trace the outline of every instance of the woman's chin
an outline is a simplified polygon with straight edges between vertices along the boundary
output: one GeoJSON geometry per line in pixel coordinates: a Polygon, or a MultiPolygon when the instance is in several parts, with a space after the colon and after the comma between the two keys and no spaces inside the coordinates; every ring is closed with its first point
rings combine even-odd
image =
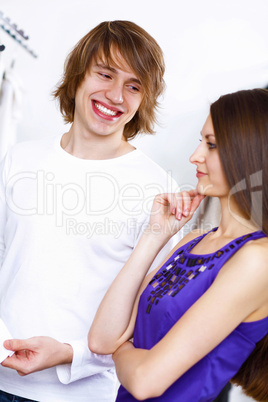
{"type": "Polygon", "coordinates": [[[199,194],[203,195],[207,195],[205,189],[203,185],[199,184],[197,184],[196,189],[197,190],[199,194]]]}
{"type": "Polygon", "coordinates": [[[210,184],[206,185],[208,186],[201,185],[203,184],[198,183],[196,187],[196,191],[197,190],[199,194],[206,196],[217,196],[215,193],[214,195],[213,186],[214,185],[210,184]]]}

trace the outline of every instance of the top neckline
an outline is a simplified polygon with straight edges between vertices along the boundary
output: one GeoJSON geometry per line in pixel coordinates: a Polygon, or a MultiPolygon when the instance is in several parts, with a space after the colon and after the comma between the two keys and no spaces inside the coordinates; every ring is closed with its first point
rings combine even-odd
{"type": "Polygon", "coordinates": [[[58,152],[65,158],[71,161],[82,164],[93,164],[97,165],[102,164],[116,164],[127,159],[134,158],[141,152],[137,149],[133,149],[133,150],[122,155],[114,158],[104,159],[85,159],[77,157],[69,153],[62,148],[61,144],[62,134],[61,134],[55,138],[55,145],[58,152]]]}
{"type": "Polygon", "coordinates": [[[184,249],[183,253],[193,257],[208,257],[217,254],[221,255],[224,250],[229,248],[232,246],[236,246],[242,242],[243,241],[251,237],[253,238],[251,239],[256,239],[264,237],[266,237],[266,234],[260,230],[248,233],[249,234],[242,235],[232,240],[223,246],[219,249],[213,252],[204,254],[199,254],[191,253],[191,250],[207,235],[212,232],[214,232],[219,228],[217,227],[214,228],[208,232],[201,235],[189,242],[190,244],[184,249]]]}

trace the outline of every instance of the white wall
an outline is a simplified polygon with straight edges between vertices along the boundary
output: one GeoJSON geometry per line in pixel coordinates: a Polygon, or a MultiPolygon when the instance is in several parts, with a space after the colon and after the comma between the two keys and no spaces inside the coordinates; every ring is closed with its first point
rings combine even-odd
{"type": "Polygon", "coordinates": [[[157,135],[152,137],[143,136],[134,142],[164,167],[183,185],[194,185],[195,181],[194,173],[195,169],[189,164],[188,158],[198,141],[199,134],[208,111],[209,103],[217,98],[220,94],[240,89],[266,85],[268,81],[268,30],[267,25],[268,4],[267,0],[190,0],[135,0],[132,4],[122,0],[104,0],[97,2],[86,0],[1,0],[0,10],[27,33],[30,37],[27,45],[39,55],[38,59],[34,59],[15,43],[4,31],[0,30],[0,39],[6,46],[6,50],[1,54],[5,64],[9,65],[12,59],[16,58],[15,68],[24,88],[23,115],[18,128],[18,140],[42,137],[66,131],[67,127],[63,125],[61,117],[50,94],[53,88],[60,78],[65,57],[78,40],[94,26],[103,20],[126,19],[136,22],[154,36],[164,51],[166,63],[166,77],[167,89],[163,100],[160,115],[161,127],[156,127],[157,135]]]}

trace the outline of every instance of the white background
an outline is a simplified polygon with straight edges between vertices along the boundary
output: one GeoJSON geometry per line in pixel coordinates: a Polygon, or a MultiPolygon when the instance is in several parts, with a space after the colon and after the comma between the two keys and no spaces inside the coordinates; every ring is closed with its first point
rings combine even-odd
{"type": "MultiPolygon", "coordinates": [[[[268,0],[161,0],[136,0],[132,2],[124,0],[103,0],[99,1],[81,0],[1,0],[0,10],[29,35],[28,46],[39,55],[35,60],[0,28],[0,44],[4,43],[7,49],[0,55],[7,69],[15,60],[15,70],[20,79],[23,90],[22,116],[18,125],[18,141],[55,135],[68,129],[64,124],[51,93],[61,76],[65,57],[80,38],[101,21],[118,19],[131,20],[144,28],[157,40],[165,55],[166,67],[165,77],[167,89],[161,103],[162,107],[159,114],[160,125],[156,127],[156,136],[142,136],[133,142],[172,174],[182,187],[195,186],[195,169],[187,160],[198,143],[199,134],[208,112],[209,104],[222,94],[248,88],[265,87],[268,83],[268,0]]],[[[241,397],[236,389],[232,394],[232,402],[248,400],[241,397]]]]}

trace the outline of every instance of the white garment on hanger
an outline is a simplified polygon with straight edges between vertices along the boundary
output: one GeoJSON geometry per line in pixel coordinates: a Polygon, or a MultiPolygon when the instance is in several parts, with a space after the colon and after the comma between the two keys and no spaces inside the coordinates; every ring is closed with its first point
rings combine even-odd
{"type": "Polygon", "coordinates": [[[1,96],[1,92],[3,77],[5,69],[3,61],[1,55],[0,57],[0,94],[1,96]]]}
{"type": "Polygon", "coordinates": [[[9,70],[5,72],[5,77],[2,82],[1,94],[0,99],[0,161],[1,161],[10,147],[16,143],[16,135],[17,123],[21,115],[22,89],[20,81],[13,69],[9,69],[9,70]]]}

